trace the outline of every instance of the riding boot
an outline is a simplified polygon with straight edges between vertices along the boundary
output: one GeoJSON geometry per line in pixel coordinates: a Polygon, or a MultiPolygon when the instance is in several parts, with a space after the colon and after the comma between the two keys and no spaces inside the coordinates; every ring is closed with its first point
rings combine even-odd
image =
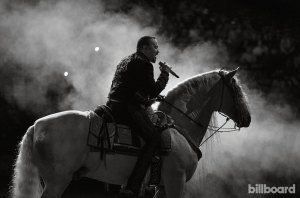
{"type": "Polygon", "coordinates": [[[152,159],[151,168],[151,172],[149,181],[149,185],[152,186],[158,186],[160,182],[161,178],[161,165],[162,167],[161,159],[159,155],[155,155],[152,159]]]}
{"type": "Polygon", "coordinates": [[[128,180],[127,186],[126,188],[134,192],[134,193],[138,193],[140,189],[142,182],[151,163],[152,162],[153,154],[160,142],[158,141],[156,142],[154,142],[150,145],[146,145],[143,149],[140,155],[131,175],[128,180]]]}
{"type": "Polygon", "coordinates": [[[132,120],[134,124],[133,125],[135,129],[132,131],[136,131],[141,138],[145,141],[145,145],[139,155],[138,159],[131,175],[129,178],[127,185],[127,189],[131,190],[136,193],[140,191],[141,184],[150,165],[156,149],[160,146],[161,136],[157,131],[155,127],[149,118],[147,113],[145,109],[144,109],[139,106],[133,105],[128,105],[128,112],[130,113],[132,120]]]}

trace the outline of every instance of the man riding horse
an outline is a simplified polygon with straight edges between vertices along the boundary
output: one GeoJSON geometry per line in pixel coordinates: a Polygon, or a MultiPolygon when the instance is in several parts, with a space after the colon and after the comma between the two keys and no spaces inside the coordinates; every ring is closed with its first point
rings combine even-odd
{"type": "Polygon", "coordinates": [[[165,87],[168,81],[169,77],[170,68],[162,63],[160,66],[161,73],[156,81],[154,79],[153,67],[152,63],[156,63],[156,57],[159,53],[157,39],[151,36],[142,36],[137,43],[137,51],[125,58],[118,64],[112,83],[108,98],[107,106],[111,107],[116,122],[126,124],[131,127],[133,132],[142,137],[145,142],[145,144],[139,156],[132,173],[127,182],[126,190],[132,191],[134,193],[138,193],[140,186],[153,157],[154,153],[160,144],[160,135],[148,117],[146,109],[151,104],[149,101],[158,96],[165,87]]]}

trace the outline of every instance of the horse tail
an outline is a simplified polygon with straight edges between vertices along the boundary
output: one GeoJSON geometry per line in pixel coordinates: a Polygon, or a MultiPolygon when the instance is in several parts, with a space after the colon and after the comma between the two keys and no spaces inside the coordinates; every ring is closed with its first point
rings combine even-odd
{"type": "Polygon", "coordinates": [[[14,173],[11,192],[12,198],[33,198],[40,197],[41,193],[41,187],[40,180],[37,167],[33,163],[33,142],[34,126],[30,126],[27,131],[19,145],[19,150],[17,158],[14,167],[14,173]]]}

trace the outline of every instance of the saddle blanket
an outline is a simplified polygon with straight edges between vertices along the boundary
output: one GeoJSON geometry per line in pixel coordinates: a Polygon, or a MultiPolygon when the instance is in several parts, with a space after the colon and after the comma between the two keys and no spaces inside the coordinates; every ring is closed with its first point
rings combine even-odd
{"type": "MultiPolygon", "coordinates": [[[[140,137],[141,146],[134,144],[132,140],[133,139],[133,135],[130,128],[128,126],[111,122],[107,122],[103,117],[99,116],[93,111],[89,111],[89,115],[90,123],[89,132],[87,141],[87,145],[93,149],[97,151],[106,152],[111,152],[129,155],[138,155],[141,149],[145,142],[140,137]]],[[[162,112],[157,111],[150,118],[154,124],[161,132],[161,154],[167,154],[171,149],[171,137],[169,130],[163,130],[172,126],[174,121],[168,116],[162,112]]]]}

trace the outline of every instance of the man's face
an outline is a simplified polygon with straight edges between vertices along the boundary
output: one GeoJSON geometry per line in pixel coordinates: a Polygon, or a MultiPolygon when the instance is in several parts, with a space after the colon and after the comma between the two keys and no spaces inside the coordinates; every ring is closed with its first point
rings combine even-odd
{"type": "Polygon", "coordinates": [[[149,41],[149,45],[145,46],[143,51],[144,53],[151,62],[154,63],[156,62],[156,57],[158,54],[159,53],[157,40],[156,39],[152,39],[149,41]]]}

